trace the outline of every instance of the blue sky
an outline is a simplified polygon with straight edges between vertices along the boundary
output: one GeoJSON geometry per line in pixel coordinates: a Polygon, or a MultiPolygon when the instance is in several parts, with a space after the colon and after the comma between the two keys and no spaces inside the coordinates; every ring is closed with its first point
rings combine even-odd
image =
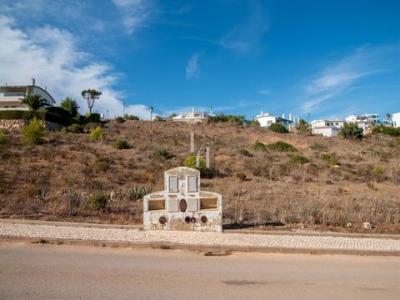
{"type": "Polygon", "coordinates": [[[0,48],[0,84],[21,84],[29,82],[33,77],[59,99],[70,95],[80,101],[83,112],[86,108],[79,95],[83,88],[96,88],[104,91],[96,110],[114,115],[122,114],[124,102],[126,111],[147,118],[149,106],[154,106],[158,113],[165,114],[195,108],[208,111],[212,105],[216,112],[243,114],[250,118],[262,110],[279,114],[290,113],[304,117],[310,114],[310,118],[340,118],[352,113],[377,112],[383,116],[388,112],[400,111],[400,1],[316,1],[199,0],[195,1],[118,0],[85,1],[38,0],[0,0],[0,44],[9,46],[0,48]]]}

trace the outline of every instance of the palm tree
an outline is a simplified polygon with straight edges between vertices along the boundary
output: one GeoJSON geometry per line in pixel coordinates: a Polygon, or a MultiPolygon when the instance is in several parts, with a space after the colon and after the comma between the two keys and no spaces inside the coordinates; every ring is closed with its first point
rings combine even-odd
{"type": "Polygon", "coordinates": [[[38,95],[32,94],[25,96],[24,99],[23,98],[22,103],[26,104],[29,108],[32,111],[36,111],[40,108],[48,105],[48,104],[47,100],[38,95]]]}
{"type": "Polygon", "coordinates": [[[101,92],[94,89],[86,89],[88,90],[83,90],[81,93],[82,97],[86,100],[89,110],[89,113],[92,114],[92,109],[96,100],[99,99],[102,93],[101,92]]]}

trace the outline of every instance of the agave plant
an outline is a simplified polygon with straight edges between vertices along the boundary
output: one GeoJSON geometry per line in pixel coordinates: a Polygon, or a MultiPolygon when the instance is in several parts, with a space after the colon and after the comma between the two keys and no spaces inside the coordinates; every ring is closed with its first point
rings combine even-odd
{"type": "Polygon", "coordinates": [[[147,187],[135,186],[128,191],[128,195],[130,200],[135,201],[141,199],[147,194],[151,192],[151,188],[149,187],[147,187]]]}

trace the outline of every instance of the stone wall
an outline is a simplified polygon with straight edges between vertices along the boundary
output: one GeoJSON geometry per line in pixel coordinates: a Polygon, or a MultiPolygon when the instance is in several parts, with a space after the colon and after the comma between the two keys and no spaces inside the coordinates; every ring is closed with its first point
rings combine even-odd
{"type": "Polygon", "coordinates": [[[0,130],[14,131],[18,131],[22,129],[23,128],[25,124],[24,120],[0,120],[0,130]]]}

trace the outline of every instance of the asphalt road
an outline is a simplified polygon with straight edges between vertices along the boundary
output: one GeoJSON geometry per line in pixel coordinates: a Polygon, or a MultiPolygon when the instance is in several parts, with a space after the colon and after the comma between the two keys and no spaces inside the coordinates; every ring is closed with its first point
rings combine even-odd
{"type": "Polygon", "coordinates": [[[269,254],[260,254],[238,253],[223,257],[205,256],[198,253],[173,250],[155,250],[67,246],[63,245],[39,245],[8,243],[0,243],[0,299],[183,299],[318,299],[400,299],[400,257],[319,256],[313,255],[269,254]]]}

